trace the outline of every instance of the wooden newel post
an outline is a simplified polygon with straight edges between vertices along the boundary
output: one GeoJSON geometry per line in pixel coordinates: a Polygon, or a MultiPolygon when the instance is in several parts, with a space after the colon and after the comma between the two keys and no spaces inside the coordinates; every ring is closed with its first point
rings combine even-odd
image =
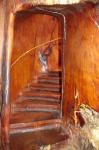
{"type": "Polygon", "coordinates": [[[10,9],[11,3],[10,4],[5,0],[4,3],[4,28],[3,41],[2,58],[2,78],[1,76],[2,80],[2,102],[1,119],[1,142],[3,146],[9,144],[10,139],[9,135],[10,137],[9,131],[10,133],[10,113],[11,109],[10,104],[10,74],[11,54],[12,50],[13,36],[13,31],[14,19],[14,15],[11,8],[10,9]]]}

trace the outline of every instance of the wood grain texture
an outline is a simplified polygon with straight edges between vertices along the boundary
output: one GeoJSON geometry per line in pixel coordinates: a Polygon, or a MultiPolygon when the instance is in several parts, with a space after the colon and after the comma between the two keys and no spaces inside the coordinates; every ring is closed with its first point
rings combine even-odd
{"type": "MultiPolygon", "coordinates": [[[[45,6],[38,6],[38,8],[25,4],[27,6],[18,10],[12,9],[7,20],[6,35],[5,46],[3,60],[3,89],[3,96],[2,119],[1,125],[2,131],[2,143],[9,143],[10,138],[9,137],[10,133],[14,133],[25,132],[32,130],[41,130],[46,128],[49,130],[49,125],[56,127],[57,131],[57,121],[59,126],[62,125],[64,129],[65,121],[64,123],[62,119],[67,120],[67,116],[70,117],[70,114],[73,118],[81,103],[87,104],[91,107],[98,111],[99,111],[98,91],[99,85],[99,79],[98,75],[99,71],[98,67],[99,53],[98,55],[99,45],[99,4],[95,5],[96,4],[91,3],[76,5],[71,5],[51,6],[53,7],[45,6]],[[45,72],[45,76],[43,76],[42,68],[38,52],[41,52],[45,50],[49,44],[52,39],[52,52],[48,59],[48,72],[45,72]],[[66,26],[64,31],[66,36],[64,40],[64,51],[62,51],[62,41],[63,37],[62,33],[63,25],[59,16],[60,13],[63,18],[66,26]],[[64,72],[64,77],[60,82],[60,76],[56,74],[59,70],[62,73],[61,78],[64,72]],[[52,15],[52,13],[47,13],[49,10],[57,12],[57,17],[52,15]],[[65,81],[63,93],[59,89],[62,85],[65,81]],[[62,93],[64,97],[63,101],[63,105],[61,105],[62,93]],[[64,115],[61,117],[61,111],[64,111],[64,115]],[[46,101],[41,99],[43,97],[44,99],[47,95],[46,101]],[[59,102],[58,104],[56,101],[56,97],[59,102]],[[30,7],[29,11],[25,10],[30,7]],[[39,99],[40,104],[36,101],[39,99]],[[16,11],[12,14],[12,10],[16,11]],[[54,98],[54,103],[51,102],[54,98]],[[24,93],[24,89],[27,90],[24,93]],[[32,102],[29,100],[32,98],[32,102]],[[43,112],[40,114],[39,112],[43,112]],[[49,123],[51,120],[51,124],[49,123]],[[56,84],[58,87],[57,89],[56,84]]],[[[11,7],[7,6],[9,11],[11,7]]]]}
{"type": "Polygon", "coordinates": [[[64,111],[72,112],[72,110],[77,109],[81,103],[83,103],[87,104],[96,110],[99,111],[99,96],[98,92],[99,88],[99,66],[98,68],[99,62],[99,13],[99,9],[98,4],[96,8],[91,5],[88,6],[78,11],[77,9],[73,10],[71,15],[70,13],[66,18],[67,22],[67,36],[65,54],[65,75],[66,79],[65,84],[65,94],[64,111]]]}
{"type": "Polygon", "coordinates": [[[2,64],[1,65],[2,59],[2,52],[3,44],[3,40],[4,26],[4,8],[3,1],[0,1],[0,113],[1,111],[1,100],[2,102],[1,97],[1,83],[2,85],[1,81],[2,83],[1,74],[2,74],[1,72],[2,68],[1,70],[2,64]]]}
{"type": "MultiPolygon", "coordinates": [[[[3,38],[4,24],[4,10],[3,1],[0,1],[0,62],[1,62],[2,50],[3,42],[3,38]]],[[[0,64],[0,77],[1,75],[1,63],[0,64]]]]}
{"type": "Polygon", "coordinates": [[[2,82],[2,86],[1,90],[2,96],[2,103],[1,120],[1,138],[2,144],[8,143],[9,141],[9,122],[10,110],[9,93],[9,64],[11,51],[10,51],[12,40],[11,41],[12,35],[13,34],[10,34],[10,36],[8,39],[8,33],[9,33],[13,33],[9,31],[13,31],[9,29],[13,28],[11,27],[13,26],[11,22],[11,19],[13,15],[11,15],[12,11],[13,5],[12,1],[7,1],[5,0],[4,3],[4,32],[3,30],[4,34],[3,46],[2,53],[2,77],[1,75],[2,82]],[[10,26],[11,28],[9,28],[10,26]]]}
{"type": "Polygon", "coordinates": [[[57,18],[50,16],[46,15],[42,15],[38,14],[34,15],[32,13],[26,12],[28,13],[23,13],[18,15],[15,17],[14,28],[14,39],[12,51],[11,64],[11,99],[13,102],[20,91],[34,78],[36,83],[36,81],[38,74],[38,73],[42,72],[39,57],[39,51],[41,51],[43,50],[49,45],[50,41],[56,39],[56,41],[51,43],[54,45],[52,47],[52,51],[51,55],[48,60],[48,68],[53,71],[59,69],[59,56],[60,50],[58,44],[60,40],[57,39],[60,38],[60,22],[59,24],[57,18]],[[52,36],[51,38],[52,31],[54,31],[52,36]],[[22,72],[19,71],[22,70],[22,72]]]}

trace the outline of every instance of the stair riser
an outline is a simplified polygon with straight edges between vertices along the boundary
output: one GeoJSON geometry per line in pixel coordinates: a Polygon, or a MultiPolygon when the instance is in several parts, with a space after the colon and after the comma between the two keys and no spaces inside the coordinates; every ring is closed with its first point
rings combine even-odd
{"type": "Polygon", "coordinates": [[[28,97],[22,97],[18,98],[18,101],[22,101],[26,100],[24,101],[29,100],[35,100],[40,101],[50,102],[54,103],[52,102],[60,103],[60,98],[61,97],[57,98],[43,97],[31,96],[26,96],[28,97]]]}
{"type": "Polygon", "coordinates": [[[38,79],[36,83],[29,83],[28,85],[23,91],[17,98],[16,103],[12,104],[12,109],[11,109],[13,116],[12,114],[12,119],[11,123],[12,123],[16,122],[17,124],[20,123],[30,122],[35,122],[41,120],[39,121],[44,121],[48,119],[55,119],[60,118],[61,110],[61,80],[60,73],[50,72],[50,74],[45,75],[38,77],[38,79]]]}

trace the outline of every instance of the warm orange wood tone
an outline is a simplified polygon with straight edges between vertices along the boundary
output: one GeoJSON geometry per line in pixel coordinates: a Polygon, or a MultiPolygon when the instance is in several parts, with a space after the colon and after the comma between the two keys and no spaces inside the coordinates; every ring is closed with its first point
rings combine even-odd
{"type": "MultiPolygon", "coordinates": [[[[2,59],[2,46],[3,46],[3,31],[4,31],[4,12],[3,12],[3,2],[2,1],[0,1],[0,95],[1,95],[1,67],[2,65],[1,65],[1,59],[2,59]]],[[[1,98],[0,98],[0,110],[1,110],[1,98]]],[[[0,97],[2,97],[0,96],[0,97]]]]}
{"type": "MultiPolygon", "coordinates": [[[[10,142],[11,136],[16,136],[16,132],[20,137],[20,133],[24,137],[23,133],[27,133],[29,137],[28,131],[32,134],[36,133],[39,137],[39,130],[43,132],[45,139],[45,131],[47,131],[47,135],[50,134],[50,129],[55,133],[55,137],[53,138],[55,142],[67,137],[67,135],[64,129],[66,126],[66,122],[70,114],[74,119],[75,111],[79,109],[80,104],[84,103],[88,105],[98,111],[99,111],[99,102],[98,97],[99,79],[98,75],[99,73],[98,64],[99,56],[98,52],[99,48],[99,6],[91,3],[77,5],[51,6],[41,6],[33,7],[32,3],[28,4],[24,1],[20,3],[22,5],[11,5],[13,9],[7,5],[7,11],[5,12],[10,12],[11,8],[11,13],[6,14],[5,20],[7,21],[4,46],[3,62],[2,69],[3,67],[2,82],[2,95],[3,102],[1,118],[2,140],[2,144],[6,144],[10,142]],[[58,136],[56,141],[57,132],[59,132],[58,136]],[[63,133],[61,136],[61,132],[63,133]]],[[[32,136],[27,138],[31,141],[32,136]]],[[[49,136],[49,140],[52,138],[49,136]]]]}
{"type": "Polygon", "coordinates": [[[59,23],[57,18],[52,16],[44,15],[41,14],[35,15],[32,13],[28,13],[30,12],[24,13],[25,12],[15,15],[14,28],[14,32],[12,53],[11,68],[11,99],[13,102],[20,91],[32,80],[37,78],[39,72],[40,73],[42,71],[41,68],[41,63],[40,65],[38,54],[39,56],[39,51],[41,51],[46,48],[47,48],[50,43],[51,40],[53,40],[52,45],[52,51],[51,55],[48,60],[48,66],[49,70],[54,71],[59,70],[59,57],[61,49],[59,49],[58,43],[60,42],[59,38],[61,38],[60,29],[60,23],[59,23]],[[29,53],[25,54],[27,51],[31,51],[29,53]],[[22,70],[22,72],[19,71],[22,70]],[[21,58],[19,57],[22,56],[21,58]]]}
{"type": "MultiPolygon", "coordinates": [[[[2,53],[3,39],[4,23],[4,12],[3,1],[0,1],[0,86],[1,84],[1,61],[2,53]]],[[[1,92],[1,87],[0,90],[1,92]]]]}
{"type": "Polygon", "coordinates": [[[77,106],[76,110],[81,103],[87,104],[97,111],[99,111],[99,92],[98,94],[99,88],[99,38],[99,5],[95,8],[92,7],[92,5],[88,5],[90,6],[89,10],[88,7],[84,8],[79,11],[74,9],[71,14],[67,15],[66,20],[67,18],[67,30],[66,28],[67,34],[65,54],[65,82],[65,94],[64,111],[67,112],[73,112],[75,104],[77,106]]]}

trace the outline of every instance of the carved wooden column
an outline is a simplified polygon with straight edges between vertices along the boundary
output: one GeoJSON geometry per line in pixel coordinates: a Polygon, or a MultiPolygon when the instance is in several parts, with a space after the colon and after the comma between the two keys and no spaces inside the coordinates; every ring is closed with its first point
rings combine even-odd
{"type": "Polygon", "coordinates": [[[2,102],[1,119],[1,136],[2,144],[9,143],[9,122],[10,112],[10,108],[9,91],[10,88],[9,87],[10,77],[9,79],[10,74],[10,70],[9,66],[10,58],[11,51],[10,50],[11,46],[12,38],[8,37],[8,34],[10,34],[13,27],[12,22],[11,24],[11,19],[12,15],[11,15],[13,12],[13,2],[11,1],[7,2],[9,1],[4,0],[3,4],[4,16],[4,31],[3,36],[2,53],[2,63],[1,61],[2,67],[1,78],[2,82],[1,89],[2,98],[2,102]]]}

